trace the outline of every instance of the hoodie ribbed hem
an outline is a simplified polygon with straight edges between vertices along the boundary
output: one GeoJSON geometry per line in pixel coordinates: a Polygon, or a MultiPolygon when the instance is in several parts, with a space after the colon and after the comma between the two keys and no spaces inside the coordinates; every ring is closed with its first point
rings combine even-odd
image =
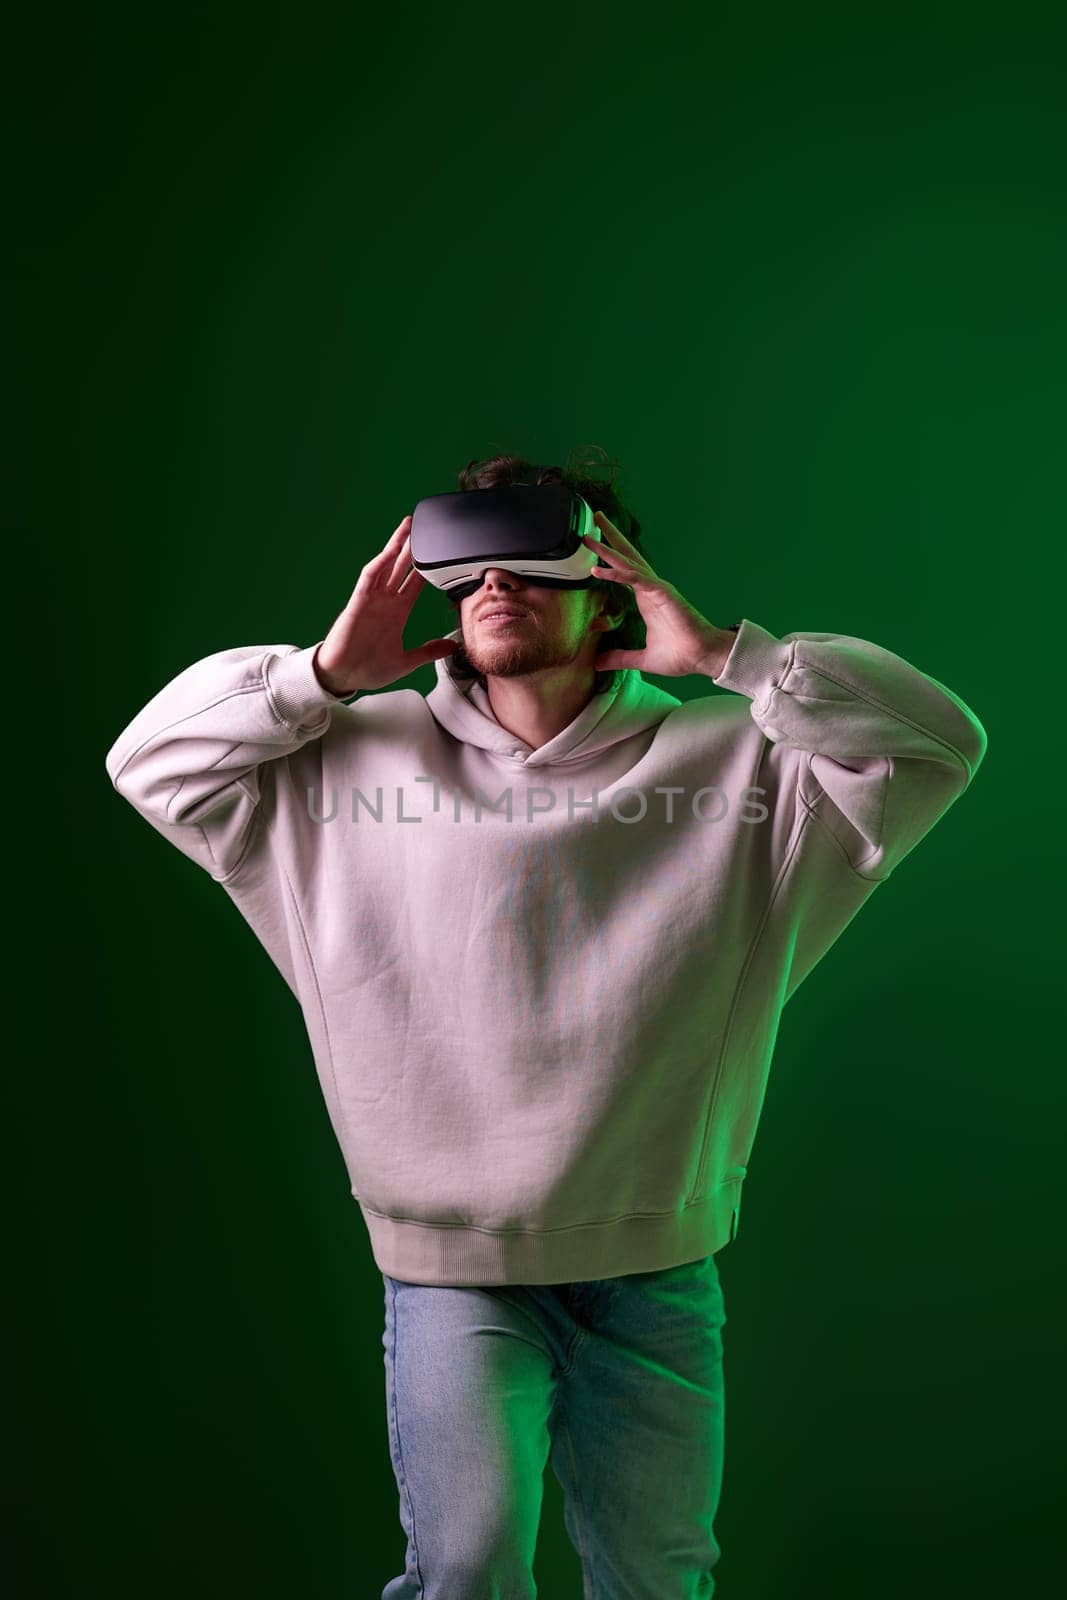
{"type": "Polygon", "coordinates": [[[709,1195],[676,1213],[626,1216],[612,1221],[543,1231],[517,1229],[498,1231],[455,1224],[433,1224],[392,1217],[372,1210],[356,1195],[370,1238],[373,1257],[380,1271],[399,1280],[433,1286],[460,1286],[571,1283],[665,1269],[715,1253],[736,1236],[743,1178],[736,1178],[719,1185],[709,1195]]]}
{"type": "Polygon", "coordinates": [[[267,658],[266,673],[267,686],[273,706],[283,721],[294,726],[300,726],[312,720],[328,706],[337,705],[351,696],[338,696],[327,690],[318,680],[313,665],[314,656],[322,641],[283,656],[273,655],[267,658]]]}

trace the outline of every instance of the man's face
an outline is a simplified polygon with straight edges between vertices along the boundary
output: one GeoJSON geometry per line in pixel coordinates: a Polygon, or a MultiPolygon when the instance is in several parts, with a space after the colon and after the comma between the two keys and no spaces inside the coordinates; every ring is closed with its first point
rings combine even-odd
{"type": "Polygon", "coordinates": [[[564,590],[529,584],[519,575],[496,567],[487,569],[479,588],[459,603],[463,647],[472,666],[485,676],[512,677],[573,663],[586,656],[590,664],[602,645],[603,635],[620,620],[621,608],[604,605],[611,597],[590,589],[564,590]],[[593,628],[590,623],[599,615],[603,615],[609,627],[593,628]]]}

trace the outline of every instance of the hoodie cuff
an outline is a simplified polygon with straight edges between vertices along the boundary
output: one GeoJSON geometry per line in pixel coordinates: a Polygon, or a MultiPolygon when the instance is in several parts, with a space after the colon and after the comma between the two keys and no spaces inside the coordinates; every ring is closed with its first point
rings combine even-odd
{"type": "Polygon", "coordinates": [[[791,642],[784,642],[750,619],[745,618],[741,622],[732,647],[718,675],[711,678],[715,684],[728,690],[743,694],[753,701],[761,699],[778,686],[788,670],[793,646],[791,642]]]}
{"type": "Polygon", "coordinates": [[[313,659],[322,640],[311,646],[296,650],[284,656],[273,655],[267,661],[266,678],[269,695],[277,715],[285,722],[298,727],[312,719],[326,707],[339,704],[350,696],[339,696],[326,689],[320,682],[314,670],[313,659]]]}

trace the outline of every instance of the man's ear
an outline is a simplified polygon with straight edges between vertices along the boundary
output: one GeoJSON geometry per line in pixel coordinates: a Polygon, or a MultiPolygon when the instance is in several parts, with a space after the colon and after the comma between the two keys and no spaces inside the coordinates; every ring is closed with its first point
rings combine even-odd
{"type": "Polygon", "coordinates": [[[606,632],[612,631],[620,625],[625,616],[625,608],[616,610],[606,604],[602,611],[595,616],[590,625],[593,630],[606,632]]]}

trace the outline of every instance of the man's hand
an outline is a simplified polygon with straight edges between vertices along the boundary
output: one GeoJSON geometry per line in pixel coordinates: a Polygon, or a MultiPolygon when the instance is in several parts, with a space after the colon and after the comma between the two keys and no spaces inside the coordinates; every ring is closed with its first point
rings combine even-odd
{"type": "Polygon", "coordinates": [[[406,650],[402,642],[404,627],[416,599],[426,581],[411,564],[409,539],[411,515],[405,517],[380,553],[365,564],[349,601],[312,658],[315,674],[325,689],[344,698],[361,690],[380,689],[428,663],[455,653],[456,641],[443,638],[432,639],[415,648],[406,650]]]}
{"type": "Polygon", "coordinates": [[[593,515],[603,537],[583,536],[588,546],[601,557],[592,575],[632,586],[646,629],[646,646],[640,651],[609,650],[594,660],[594,669],[634,668],[665,676],[680,676],[699,673],[713,677],[722,669],[736,639],[736,633],[713,625],[685,600],[674,586],[659,577],[632,543],[620,532],[601,510],[593,515]]]}

